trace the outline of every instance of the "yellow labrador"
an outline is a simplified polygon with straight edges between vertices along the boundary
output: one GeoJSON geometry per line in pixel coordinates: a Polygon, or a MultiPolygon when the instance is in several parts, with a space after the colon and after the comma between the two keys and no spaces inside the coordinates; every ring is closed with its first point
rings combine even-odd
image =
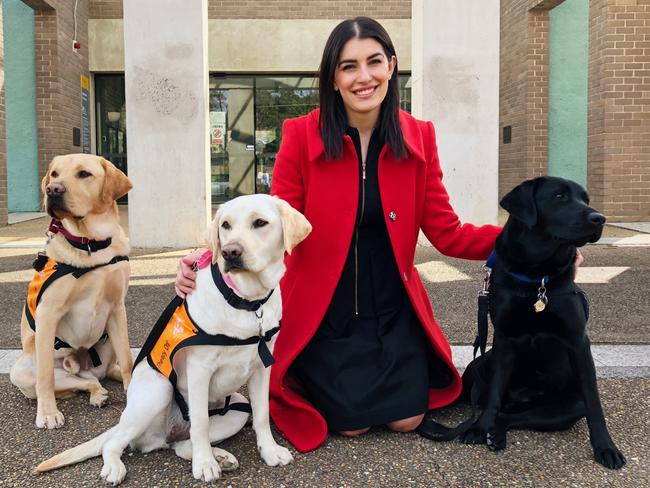
{"type": "Polygon", "coordinates": [[[272,354],[282,310],[279,282],[285,270],[283,253],[289,252],[310,233],[311,226],[305,217],[284,201],[267,195],[248,195],[231,200],[220,207],[209,232],[213,260],[211,265],[198,270],[195,291],[184,301],[175,298],[155,325],[137,360],[127,398],[127,404],[118,424],[99,436],[41,463],[34,472],[43,472],[102,455],[104,463],[100,476],[108,483],[118,484],[126,477],[126,469],[121,460],[122,451],[129,445],[144,452],[172,447],[179,457],[192,461],[193,478],[208,482],[219,478],[222,470],[236,469],[239,463],[231,453],[210,445],[233,435],[243,427],[251,410],[258,449],[264,462],[271,466],[289,464],[293,458],[289,451],[275,442],[269,424],[269,383],[272,354]],[[236,391],[246,383],[251,405],[236,391]]]}
{"type": "Polygon", "coordinates": [[[126,194],[132,187],[130,180],[110,162],[100,157],[87,154],[72,154],[53,158],[42,183],[44,205],[52,220],[44,253],[39,254],[34,266],[37,271],[28,288],[28,295],[21,322],[22,353],[11,369],[10,379],[27,397],[37,399],[36,426],[40,428],[58,428],[64,424],[64,415],[57,409],[56,398],[66,397],[77,391],[89,391],[91,405],[102,406],[107,398],[107,392],[98,381],[107,376],[122,382],[125,390],[129,384],[133,362],[129,344],[124,301],[130,273],[128,254],[130,249],[128,239],[120,225],[116,199],[126,194]]]}

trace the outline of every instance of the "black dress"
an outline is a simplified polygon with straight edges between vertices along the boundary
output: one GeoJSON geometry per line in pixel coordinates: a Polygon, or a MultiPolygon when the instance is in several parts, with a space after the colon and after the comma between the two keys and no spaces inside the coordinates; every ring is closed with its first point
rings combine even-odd
{"type": "Polygon", "coordinates": [[[404,288],[393,253],[383,214],[378,185],[378,158],[383,145],[377,130],[373,131],[367,154],[365,189],[361,173],[361,151],[358,130],[351,128],[347,132],[354,142],[359,158],[360,188],[355,230],[343,271],[326,314],[313,338],[296,360],[292,369],[302,384],[309,400],[323,416],[332,431],[353,430],[414,416],[427,411],[429,375],[428,368],[428,345],[426,337],[404,288]]]}

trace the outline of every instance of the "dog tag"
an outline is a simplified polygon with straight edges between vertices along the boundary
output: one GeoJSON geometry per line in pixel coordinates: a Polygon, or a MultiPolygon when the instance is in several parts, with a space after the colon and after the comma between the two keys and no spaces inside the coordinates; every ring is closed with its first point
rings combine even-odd
{"type": "Polygon", "coordinates": [[[541,285],[538,290],[537,300],[534,305],[535,312],[538,313],[543,311],[548,303],[548,299],[546,295],[545,281],[542,277],[541,285]]]}

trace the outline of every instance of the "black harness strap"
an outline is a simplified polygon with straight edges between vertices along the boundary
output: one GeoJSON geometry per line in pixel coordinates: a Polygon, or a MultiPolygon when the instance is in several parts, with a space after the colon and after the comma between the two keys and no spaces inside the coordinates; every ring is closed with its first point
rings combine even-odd
{"type": "MultiPolygon", "coordinates": [[[[242,402],[230,403],[231,399],[230,395],[225,398],[225,403],[223,407],[209,409],[208,414],[209,417],[216,415],[222,416],[231,411],[238,411],[246,413],[252,413],[252,408],[248,402],[242,402]]],[[[183,396],[176,388],[174,383],[174,398],[182,414],[185,421],[190,421],[189,414],[189,408],[183,396]]]]}
{"type": "MultiPolygon", "coordinates": [[[[58,279],[69,274],[77,279],[89,272],[101,267],[129,260],[128,256],[114,256],[109,262],[86,268],[79,268],[63,263],[57,263],[53,274],[43,283],[36,300],[37,306],[45,290],[58,279]]],[[[39,253],[33,264],[33,268],[37,271],[41,271],[45,265],[48,258],[43,254],[39,253]]],[[[95,348],[91,347],[88,352],[94,367],[102,365],[100,357],[95,348]]],[[[25,314],[30,327],[35,333],[36,329],[35,319],[32,315],[26,303],[25,305],[25,314]]],[[[55,350],[72,347],[68,343],[55,336],[54,346],[55,350]]],[[[104,340],[109,336],[105,332],[99,339],[104,340]]]]}
{"type": "Polygon", "coordinates": [[[226,397],[224,406],[219,408],[210,409],[208,415],[211,416],[215,415],[219,415],[223,416],[230,410],[243,412],[248,413],[252,413],[252,409],[249,403],[243,402],[230,403],[231,399],[230,395],[226,397]]]}
{"type": "MultiPolygon", "coordinates": [[[[169,303],[153,327],[139,353],[134,363],[133,370],[137,366],[139,362],[148,357],[156,343],[166,327],[174,312],[183,302],[182,298],[175,296],[173,300],[169,303]]],[[[150,359],[148,362],[154,370],[158,370],[150,359]]]]}
{"type": "MultiPolygon", "coordinates": [[[[265,367],[269,366],[275,362],[266,344],[280,329],[279,326],[269,330],[263,337],[257,336],[245,339],[237,339],[222,334],[216,335],[210,335],[196,326],[199,334],[184,341],[173,350],[170,356],[170,360],[172,364],[176,353],[183,348],[191,346],[204,345],[234,346],[249,345],[259,342],[258,351],[265,367]],[[270,362],[266,362],[264,357],[261,352],[262,348],[267,353],[270,358],[270,362]]],[[[177,387],[177,376],[173,367],[169,378],[174,390],[174,397],[185,420],[189,422],[189,410],[187,403],[177,387]]],[[[148,361],[150,365],[156,369],[150,356],[148,356],[148,361]]],[[[234,408],[235,405],[242,405],[238,403],[233,405],[228,409],[237,410],[240,408],[234,408]]],[[[228,410],[218,414],[223,416],[228,410]]],[[[196,325],[190,315],[190,320],[196,325]]]]}
{"type": "Polygon", "coordinates": [[[484,293],[480,293],[478,297],[477,329],[477,335],[473,344],[473,357],[475,358],[479,349],[481,355],[485,354],[488,336],[488,324],[489,302],[489,294],[487,291],[484,293]]]}

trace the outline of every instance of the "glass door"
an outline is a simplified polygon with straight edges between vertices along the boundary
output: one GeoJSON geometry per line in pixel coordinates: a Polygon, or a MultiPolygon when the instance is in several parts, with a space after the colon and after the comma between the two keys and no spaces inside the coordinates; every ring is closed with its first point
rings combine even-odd
{"type": "Polygon", "coordinates": [[[127,175],[126,133],[125,84],[123,75],[95,75],[96,126],[96,142],[97,154],[109,160],[127,175]]]}
{"type": "Polygon", "coordinates": [[[254,79],[250,77],[226,77],[210,76],[210,138],[212,203],[220,203],[237,196],[255,193],[255,168],[254,107],[254,79]]]}

